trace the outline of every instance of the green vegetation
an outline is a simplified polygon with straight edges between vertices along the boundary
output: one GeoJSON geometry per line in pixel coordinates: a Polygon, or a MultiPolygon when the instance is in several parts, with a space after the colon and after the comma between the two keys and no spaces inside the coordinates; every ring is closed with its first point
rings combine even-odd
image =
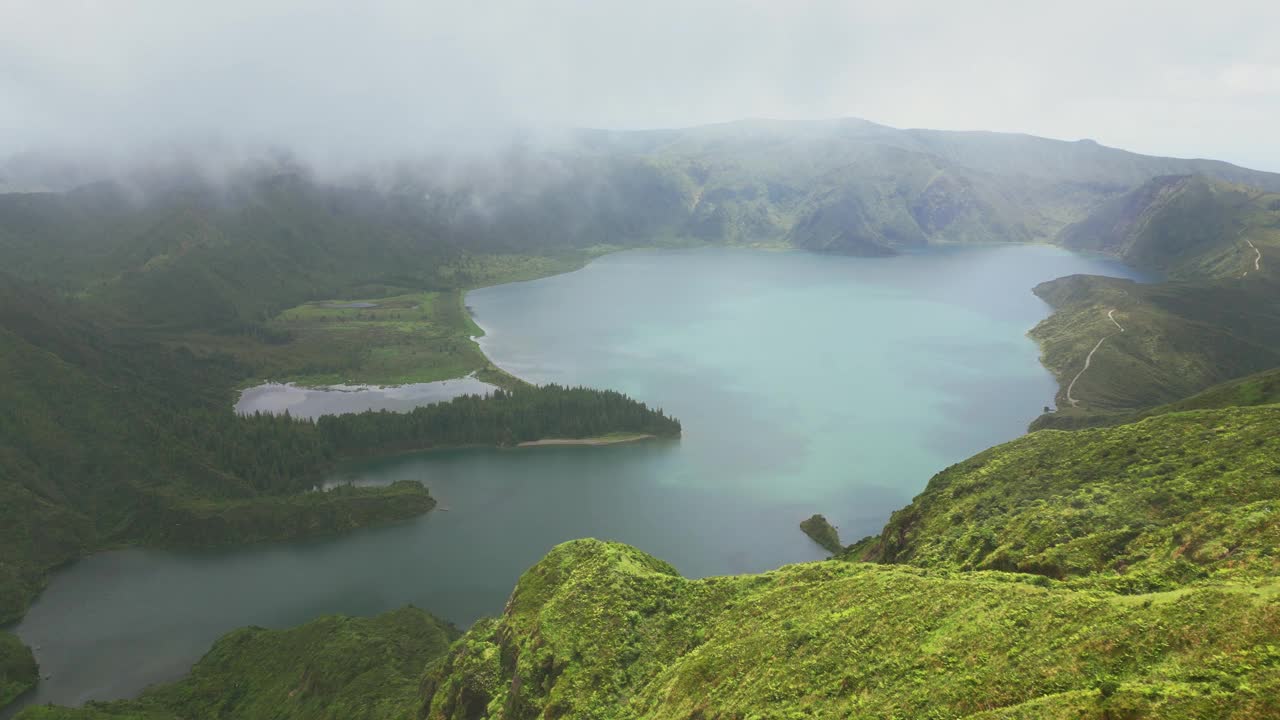
{"type": "Polygon", "coordinates": [[[18,619],[44,583],[48,572],[95,549],[127,543],[201,546],[326,535],[374,524],[398,521],[428,511],[435,503],[419,483],[403,483],[381,488],[340,488],[326,492],[311,491],[335,462],[345,456],[453,445],[508,444],[527,439],[626,432],[679,433],[678,423],[620,394],[580,389],[519,387],[487,399],[470,397],[412,414],[370,413],[312,421],[265,415],[238,417],[231,411],[230,391],[244,367],[226,356],[197,356],[186,349],[150,344],[87,318],[80,307],[0,275],[0,385],[0,624],[18,619]]]}
{"type": "Polygon", "coordinates": [[[1181,400],[1138,412],[1106,411],[1061,412],[1043,415],[1032,424],[1031,430],[1046,429],[1074,429],[1115,425],[1134,422],[1143,419],[1173,412],[1280,404],[1280,369],[1274,369],[1220,384],[1181,400]]]}
{"type": "MultiPolygon", "coordinates": [[[[1064,387],[1100,338],[1110,336],[1074,389],[1081,404],[1043,417],[1040,426],[1079,427],[1153,416],[1140,422],[1075,433],[1044,431],[985,452],[942,473],[877,536],[856,544],[843,560],[786,567],[763,575],[684,580],[668,565],[628,547],[585,540],[560,546],[522,578],[503,617],[478,623],[434,665],[453,632],[414,610],[369,620],[327,619],[290,631],[243,630],[224,638],[186,680],[129,701],[79,709],[29,708],[25,718],[327,717],[527,718],[1068,717],[1270,717],[1280,714],[1280,582],[1276,574],[1279,410],[1269,374],[1231,381],[1280,366],[1280,322],[1275,305],[1280,227],[1280,177],[1219,163],[1144,157],[1097,146],[995,134],[900,131],[859,121],[804,124],[757,122],[653,133],[584,132],[555,153],[517,148],[502,158],[502,183],[407,170],[384,188],[326,186],[295,166],[241,174],[217,189],[191,177],[134,178],[131,188],[107,182],[62,193],[0,194],[0,564],[0,623],[19,618],[51,569],[94,549],[125,543],[212,545],[336,532],[424,513],[434,503],[421,484],[312,491],[331,463],[349,455],[468,444],[512,445],[544,438],[679,434],[679,423],[613,392],[527,387],[488,364],[470,338],[480,332],[461,304],[467,288],[572,270],[602,252],[635,245],[739,243],[880,256],[936,243],[1048,241],[1113,254],[1172,278],[1154,286],[1086,276],[1060,279],[1036,289],[1058,311],[1032,332],[1064,387]],[[486,400],[472,397],[402,415],[373,413],[309,421],[230,413],[231,389],[254,378],[357,382],[428,381],[471,373],[509,389],[486,400]]],[[[34,680],[30,651],[0,632],[0,705],[34,680]]],[[[839,547],[815,521],[805,530],[839,547]]]]}
{"type": "Polygon", "coordinates": [[[1131,425],[1072,433],[1045,430],[986,451],[939,474],[910,506],[895,514],[883,532],[850,548],[845,559],[785,567],[762,575],[683,580],[670,566],[627,546],[586,540],[563,544],[522,577],[503,616],[474,626],[422,683],[426,718],[775,718],[824,717],[1265,718],[1280,710],[1280,470],[1280,406],[1172,413],[1131,425]]]}
{"type": "Polygon", "coordinates": [[[1054,307],[1055,313],[1032,330],[1031,335],[1041,345],[1043,363],[1059,378],[1058,417],[1043,418],[1052,428],[1081,415],[1138,410],[1175,402],[1220,383],[1280,366],[1280,317],[1269,297],[1279,288],[1270,279],[1218,281],[1204,284],[1172,283],[1140,284],[1124,280],[1087,276],[1070,276],[1039,285],[1034,291],[1054,307]],[[1066,401],[1065,389],[1099,339],[1110,336],[1094,355],[1089,370],[1080,376],[1073,390],[1081,406],[1072,410],[1066,401]],[[1107,316],[1109,309],[1126,331],[1120,334],[1107,316]]]}
{"type": "Polygon", "coordinates": [[[1059,278],[1034,289],[1056,312],[1031,332],[1042,348],[1044,364],[1060,379],[1059,412],[1044,415],[1031,427],[1071,429],[1129,421],[1218,384],[1280,366],[1280,317],[1272,300],[1280,289],[1280,279],[1268,257],[1280,248],[1280,195],[1197,176],[1159,177],[1103,205],[1083,221],[1063,229],[1057,240],[1068,247],[1111,253],[1141,267],[1157,270],[1172,280],[1146,285],[1108,278],[1081,276],[1059,278]],[[1080,405],[1072,407],[1064,396],[1066,387],[1080,372],[1089,353],[1104,336],[1086,372],[1078,377],[1073,393],[1080,405]],[[1111,310],[1126,332],[1120,334],[1106,315],[1111,310]]]}
{"type": "Polygon", "coordinates": [[[1170,413],[1123,426],[1074,432],[1041,431],[983,452],[938,474],[912,504],[894,514],[880,536],[862,541],[848,553],[852,558],[958,570],[1000,570],[1039,574],[1080,585],[1124,592],[1154,592],[1221,577],[1261,580],[1280,571],[1280,406],[1170,413]]]}
{"type": "Polygon", "coordinates": [[[567,388],[552,384],[538,387],[526,386],[507,391],[498,390],[488,397],[465,395],[446,402],[420,407],[404,414],[385,411],[322,417],[314,423],[320,435],[339,453],[380,452],[471,445],[513,446],[523,442],[552,438],[597,438],[613,433],[675,437],[681,433],[679,422],[620,393],[582,388],[567,388]]]}
{"type": "Polygon", "coordinates": [[[15,637],[7,633],[0,633],[0,707],[6,705],[27,690],[35,685],[38,679],[38,667],[30,650],[15,637]]]}
{"type": "Polygon", "coordinates": [[[1148,601],[1067,588],[1026,576],[989,572],[957,573],[834,561],[791,566],[760,575],[686,580],[664,563],[627,546],[586,540],[561,545],[522,577],[502,618],[475,625],[423,682],[423,713],[430,719],[554,717],[595,718],[1002,717],[1269,717],[1277,708],[1280,621],[1272,585],[1265,594],[1244,586],[1197,589],[1148,601]]]}
{"type": "Polygon", "coordinates": [[[500,283],[529,280],[577,269],[593,257],[613,249],[603,246],[555,256],[475,255],[458,258],[436,268],[436,285],[446,289],[421,292],[400,292],[407,289],[388,286],[360,287],[384,293],[368,297],[346,297],[310,301],[282,312],[262,323],[260,332],[230,337],[224,333],[186,332],[161,339],[193,350],[227,352],[251,368],[257,378],[296,382],[308,386],[347,384],[391,385],[437,381],[475,374],[481,380],[509,389],[523,383],[495,366],[485,357],[473,339],[484,334],[464,307],[465,290],[500,283]],[[259,336],[272,339],[263,343],[259,336]]]}
{"type": "Polygon", "coordinates": [[[126,702],[94,704],[85,709],[29,708],[21,720],[259,716],[269,707],[280,717],[325,717],[321,705],[358,716],[446,718],[786,718],[807,717],[1268,718],[1280,711],[1280,465],[1280,406],[1172,412],[1130,425],[1076,432],[1044,431],[998,446],[940,473],[911,505],[895,514],[882,534],[853,545],[843,559],[789,566],[763,574],[687,580],[666,563],[622,544],[583,540],[560,545],[521,578],[501,618],[480,621],[440,656],[442,642],[429,655],[398,631],[393,651],[380,634],[354,650],[343,623],[382,622],[326,619],[290,632],[239,631],[222,640],[187,679],[126,702]]]}
{"type": "Polygon", "coordinates": [[[1142,415],[1146,417],[1178,411],[1235,407],[1247,407],[1280,403],[1280,369],[1274,369],[1221,384],[1176,402],[1155,408],[1142,415]]]}
{"type": "Polygon", "coordinates": [[[837,554],[843,551],[844,547],[840,540],[836,528],[831,525],[823,515],[815,514],[800,523],[801,530],[820,546],[832,553],[837,554]]]}
{"type": "Polygon", "coordinates": [[[1136,266],[1156,269],[1178,280],[1239,279],[1264,271],[1255,268],[1256,256],[1247,242],[1263,247],[1280,246],[1280,193],[1260,191],[1256,188],[1216,181],[1204,176],[1160,176],[1102,205],[1084,220],[1062,229],[1057,241],[1069,248],[1111,253],[1136,266]]]}
{"type": "Polygon", "coordinates": [[[400,481],[386,487],[365,487],[341,486],[326,490],[242,500],[220,501],[195,498],[178,498],[158,512],[158,517],[141,536],[141,541],[152,544],[208,547],[333,535],[364,527],[387,524],[409,519],[425,513],[437,504],[422,484],[414,481],[400,481]]]}
{"type": "Polygon", "coordinates": [[[259,347],[243,354],[264,377],[286,379],[313,386],[343,384],[399,384],[434,381],[465,376],[490,365],[471,338],[473,329],[460,305],[460,291],[401,294],[379,298],[315,301],[285,311],[264,325],[268,330],[289,338],[288,342],[259,347]]]}
{"type": "Polygon", "coordinates": [[[304,718],[342,720],[351,719],[414,718],[418,700],[418,684],[423,667],[444,654],[459,634],[457,629],[416,608],[408,607],[371,618],[324,617],[292,630],[271,630],[255,627],[238,630],[221,638],[182,681],[149,689],[137,700],[88,704],[86,708],[31,707],[18,716],[24,720],[157,720],[235,718],[246,720],[304,718]]]}

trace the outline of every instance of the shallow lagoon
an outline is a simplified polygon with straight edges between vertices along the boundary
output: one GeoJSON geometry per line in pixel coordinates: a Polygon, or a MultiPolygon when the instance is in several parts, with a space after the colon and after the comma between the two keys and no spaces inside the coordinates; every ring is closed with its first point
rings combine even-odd
{"type": "Polygon", "coordinates": [[[729,249],[630,252],[607,256],[576,273],[471,292],[466,301],[488,334],[480,341],[494,362],[528,380],[613,387],[674,413],[685,425],[682,440],[611,446],[449,451],[394,457],[346,467],[333,479],[372,483],[408,478],[426,481],[443,508],[417,521],[330,540],[198,553],[135,549],[100,554],[59,573],[16,631],[36,650],[47,679],[28,701],[71,703],[133,695],[148,684],[178,677],[224,632],[243,625],[290,626],[325,613],[369,614],[413,602],[462,625],[500,610],[518,575],[557,542],[586,535],[623,540],[669,561],[690,576],[757,571],[825,555],[797,527],[811,512],[825,512],[848,543],[878,530],[891,511],[907,503],[938,469],[1016,435],[1052,400],[1056,388],[1025,333],[1049,311],[1029,290],[1043,280],[1074,273],[1134,276],[1114,262],[1039,246],[986,246],[877,259],[729,249]]]}
{"type": "Polygon", "coordinates": [[[405,412],[419,406],[448,400],[465,394],[486,394],[493,391],[495,387],[469,376],[468,377],[428,383],[416,383],[397,386],[341,385],[318,388],[303,387],[290,383],[266,383],[243,390],[235,406],[236,412],[242,414],[264,413],[281,414],[287,412],[293,416],[312,419],[325,415],[356,413],[368,410],[385,410],[405,412]]]}

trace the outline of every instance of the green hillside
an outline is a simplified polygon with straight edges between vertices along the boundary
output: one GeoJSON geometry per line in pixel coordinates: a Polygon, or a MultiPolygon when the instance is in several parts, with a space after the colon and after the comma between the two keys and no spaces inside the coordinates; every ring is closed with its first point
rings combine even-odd
{"type": "Polygon", "coordinates": [[[1137,592],[1168,590],[1189,582],[1220,577],[1260,579],[1280,571],[1277,543],[1280,538],[1280,434],[1280,407],[1269,406],[1167,414],[1118,427],[1071,432],[1041,431],[981,453],[938,474],[910,506],[895,513],[880,536],[860,542],[849,554],[857,559],[961,570],[995,569],[1039,574],[1086,586],[1137,592]]]}
{"type": "Polygon", "coordinates": [[[6,633],[0,633],[0,707],[6,705],[35,684],[38,680],[38,667],[30,649],[24,645],[13,635],[6,633]]]}
{"type": "Polygon", "coordinates": [[[485,398],[467,397],[402,414],[385,412],[326,417],[317,422],[271,416],[236,417],[231,408],[231,385],[242,371],[230,360],[124,341],[79,315],[79,309],[0,276],[0,376],[10,379],[0,387],[0,555],[0,622],[16,619],[41,586],[46,572],[92,549],[119,542],[204,545],[328,534],[359,526],[404,519],[429,510],[434,503],[420,484],[310,492],[337,459],[348,456],[473,444],[501,445],[552,437],[593,437],[615,432],[679,435],[679,423],[618,393],[556,386],[522,387],[485,398]]]}
{"type": "Polygon", "coordinates": [[[329,707],[357,716],[447,718],[711,718],[884,717],[981,718],[1270,718],[1280,711],[1280,629],[1280,406],[1173,412],[1130,425],[1076,432],[1044,431],[995,447],[938,474],[909,506],[895,513],[882,533],[851,546],[840,559],[789,566],[758,575],[684,579],[668,564],[628,546],[588,539],[562,544],[521,577],[501,617],[480,621],[447,649],[412,632],[355,631],[361,622],[384,628],[396,614],[364,621],[324,619],[288,632],[238,631],[221,640],[185,681],[149,691],[136,701],[92,705],[84,710],[28,708],[21,719],[263,717],[337,717],[329,707]]]}
{"type": "Polygon", "coordinates": [[[1076,276],[1046,282],[1034,290],[1055,312],[1030,333],[1041,345],[1043,363],[1059,378],[1058,411],[1038,418],[1032,428],[1068,428],[1115,424],[1229,381],[1280,366],[1280,280],[1273,261],[1280,250],[1280,195],[1197,176],[1159,177],[1095,210],[1087,219],[1063,229],[1057,241],[1068,247],[1112,254],[1136,266],[1167,276],[1163,281],[1142,284],[1108,278],[1076,276]]]}
{"type": "Polygon", "coordinates": [[[423,682],[426,718],[512,718],[542,716],[595,718],[862,717],[1269,717],[1278,711],[1280,614],[1278,528],[1280,409],[1259,408],[1175,414],[1124,427],[1075,433],[1042,432],[987,451],[938,475],[910,506],[895,514],[882,535],[856,544],[848,555],[877,563],[827,561],[787,567],[761,575],[685,580],[664,563],[626,546],[584,540],[561,546],[522,577],[502,617],[473,627],[423,682]]]}
{"type": "Polygon", "coordinates": [[[1280,403],[1280,369],[1274,369],[1218,385],[1202,392],[1179,401],[1152,409],[1143,415],[1150,416],[1179,411],[1233,407],[1247,407],[1280,403]]]}
{"type": "Polygon", "coordinates": [[[1168,176],[1156,178],[1136,189],[1102,205],[1086,219],[1063,229],[1056,240],[1068,248],[1111,253],[1135,265],[1164,272],[1174,279],[1197,280],[1247,277],[1245,273],[1273,274],[1273,268],[1255,269],[1256,249],[1280,248],[1280,193],[1267,193],[1251,187],[1229,184],[1202,176],[1168,176]]]}
{"type": "MultiPolygon", "coordinates": [[[[421,483],[405,482],[386,487],[311,491],[341,457],[459,445],[501,445],[550,437],[598,436],[614,432],[679,435],[679,423],[618,393],[575,388],[521,386],[488,398],[466,397],[406,414],[368,413],[305,421],[283,416],[236,417],[231,408],[231,387],[247,371],[230,358],[139,342],[131,333],[91,320],[79,303],[62,300],[0,273],[0,413],[0,624],[19,619],[52,570],[96,549],[127,543],[187,546],[212,546],[323,535],[412,518],[436,505],[421,483]]],[[[1,633],[5,668],[22,666],[8,647],[12,638],[1,633]]],[[[19,682],[19,671],[5,669],[5,701],[19,682]]]]}
{"type": "Polygon", "coordinates": [[[1065,389],[1082,369],[1086,358],[1101,338],[1107,338],[1094,354],[1088,371],[1080,375],[1073,391],[1083,410],[1132,410],[1174,402],[1219,383],[1280,366],[1280,308],[1274,300],[1280,284],[1267,278],[1187,283],[1138,284],[1131,281],[1091,276],[1072,276],[1040,284],[1034,292],[1052,306],[1055,313],[1035,327],[1030,334],[1041,346],[1043,363],[1059,380],[1058,408],[1070,411],[1065,389]],[[1110,311],[1124,333],[1108,318],[1110,311]]]}
{"type": "Polygon", "coordinates": [[[834,561],[787,567],[761,575],[691,581],[630,547],[582,540],[559,548],[523,577],[503,618],[475,626],[423,683],[426,718],[512,718],[545,716],[582,718],[1001,717],[1267,717],[1276,710],[1275,602],[1248,588],[1197,590],[1148,602],[1036,585],[1016,576],[976,573],[965,576],[834,561]]]}
{"type": "Polygon", "coordinates": [[[290,630],[240,629],[221,638],[182,681],[148,689],[139,700],[91,704],[83,709],[33,707],[19,715],[27,720],[158,720],[232,718],[247,720],[321,719],[348,720],[415,717],[421,669],[444,654],[459,634],[457,629],[416,608],[408,607],[371,618],[324,617],[290,630]]]}
{"type": "MultiPolygon", "coordinates": [[[[1166,277],[1155,284],[1076,275],[1034,289],[1056,312],[1031,332],[1061,387],[1057,408],[1034,428],[1111,427],[1034,433],[947,468],[883,530],[831,559],[756,575],[689,580],[634,548],[591,540],[563,544],[521,578],[503,615],[458,634],[416,609],[368,619],[326,618],[291,631],[242,630],[223,638],[186,679],[133,700],[78,709],[28,708],[21,718],[403,717],[450,718],[1151,717],[1273,717],[1280,715],[1279,414],[1275,376],[1280,363],[1280,176],[1209,161],[1146,157],[1096,145],[1001,134],[900,130],[854,120],[819,123],[748,122],[664,132],[581,132],[556,148],[515,148],[493,161],[443,168],[409,164],[388,176],[337,183],[290,164],[240,172],[221,184],[191,176],[145,175],[57,192],[0,195],[0,624],[20,617],[52,569],[100,548],[132,543],[209,546],[333,533],[418,516],[435,503],[420,483],[311,492],[336,460],[368,453],[622,433],[678,436],[680,423],[617,392],[530,386],[500,376],[476,347],[461,295],[468,288],[568,271],[607,251],[636,246],[730,243],[880,256],[950,242],[1048,242],[1112,255],[1166,277]],[[230,407],[234,387],[257,378],[398,382],[438,379],[476,371],[507,389],[486,399],[468,397],[403,414],[369,413],[310,422],[280,416],[235,417],[230,407]]],[[[37,680],[29,650],[0,632],[0,706],[37,680]]],[[[833,531],[809,525],[826,546],[840,548],[833,531]]]]}

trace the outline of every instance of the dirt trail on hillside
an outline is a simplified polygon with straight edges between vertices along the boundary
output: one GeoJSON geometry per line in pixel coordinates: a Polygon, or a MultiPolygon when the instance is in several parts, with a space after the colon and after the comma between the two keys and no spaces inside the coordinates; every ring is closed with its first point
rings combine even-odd
{"type": "Polygon", "coordinates": [[[1115,309],[1110,309],[1107,314],[1108,319],[1118,328],[1118,332],[1107,335],[1100,339],[1093,349],[1088,353],[1083,367],[1071,381],[1066,391],[1066,398],[1070,404],[1074,407],[1078,406],[1079,401],[1073,397],[1072,392],[1076,383],[1080,378],[1090,367],[1093,356],[1106,340],[1126,331],[1114,317],[1115,309]]]}
{"type": "MultiPolygon", "coordinates": [[[[1261,253],[1251,240],[1247,239],[1245,241],[1256,254],[1254,271],[1260,270],[1261,253]]],[[[1247,276],[1250,272],[1247,270],[1242,274],[1242,278],[1247,276]]]]}

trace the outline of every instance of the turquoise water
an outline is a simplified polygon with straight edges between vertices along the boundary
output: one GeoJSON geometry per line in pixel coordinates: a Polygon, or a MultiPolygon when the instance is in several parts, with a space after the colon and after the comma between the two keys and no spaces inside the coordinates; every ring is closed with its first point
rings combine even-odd
{"type": "Polygon", "coordinates": [[[990,246],[878,259],[728,249],[622,253],[602,258],[576,273],[471,292],[466,301],[487,333],[481,343],[497,364],[528,379],[616,388],[673,413],[683,421],[683,439],[618,446],[450,451],[382,459],[346,468],[335,478],[375,484],[409,477],[427,482],[445,510],[412,522],[318,542],[278,544],[199,554],[137,549],[99,554],[59,573],[16,631],[36,650],[47,679],[29,701],[71,703],[132,695],[148,684],[181,676],[219,634],[243,625],[290,626],[326,613],[370,614],[412,602],[462,625],[499,610],[519,575],[557,542],[585,536],[619,539],[661,556],[690,576],[757,571],[825,556],[797,527],[812,512],[826,513],[847,543],[879,530],[889,513],[907,503],[936,471],[983,448],[1017,436],[1053,397],[1055,386],[1025,333],[1049,311],[1029,290],[1040,281],[1072,273],[1133,275],[1116,263],[1045,247],[990,246]]]}

